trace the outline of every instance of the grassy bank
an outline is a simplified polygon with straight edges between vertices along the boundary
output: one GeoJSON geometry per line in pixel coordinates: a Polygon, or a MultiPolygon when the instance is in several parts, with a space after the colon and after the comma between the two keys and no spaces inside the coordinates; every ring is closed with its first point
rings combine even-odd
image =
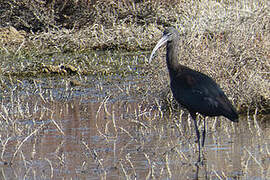
{"type": "MultiPolygon", "coordinates": [[[[1,73],[8,76],[13,69],[20,69],[26,61],[28,67],[34,67],[16,71],[24,73],[35,71],[44,73],[53,64],[49,61],[44,65],[39,62],[42,57],[53,56],[57,53],[74,53],[87,52],[92,50],[145,51],[150,51],[161,36],[165,26],[176,26],[184,35],[180,50],[181,63],[207,74],[214,78],[222,87],[242,112],[257,108],[261,111],[269,113],[270,100],[269,83],[270,75],[270,42],[270,18],[269,13],[270,9],[268,1],[264,0],[259,1],[195,1],[173,0],[169,2],[165,1],[139,1],[135,0],[125,1],[71,1],[50,0],[44,1],[7,1],[1,2],[0,9],[2,8],[0,30],[1,73]],[[7,67],[7,61],[15,61],[12,67],[7,67]]],[[[149,73],[153,75],[149,80],[155,92],[162,92],[169,79],[166,74],[166,65],[164,61],[164,49],[150,66],[149,73]]],[[[95,61],[74,60],[70,66],[79,67],[84,71],[74,71],[80,74],[97,74],[98,68],[82,68],[86,67],[99,67],[95,61]]],[[[108,74],[119,71],[119,67],[126,68],[120,63],[116,63],[119,59],[110,59],[110,63],[104,63],[102,66],[108,74]]],[[[139,64],[149,66],[145,58],[145,64],[139,64]]],[[[69,65],[71,61],[63,62],[69,65]]]]}

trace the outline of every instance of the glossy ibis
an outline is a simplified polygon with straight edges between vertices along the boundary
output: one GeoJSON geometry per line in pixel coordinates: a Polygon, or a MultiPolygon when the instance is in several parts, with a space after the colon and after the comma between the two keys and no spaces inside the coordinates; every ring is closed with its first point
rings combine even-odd
{"type": "MultiPolygon", "coordinates": [[[[198,161],[200,161],[200,147],[200,132],[199,132],[196,120],[196,114],[197,112],[205,116],[223,116],[229,119],[234,122],[238,122],[238,116],[237,112],[228,99],[224,93],[218,85],[213,79],[206,75],[197,71],[191,69],[178,63],[178,51],[180,36],[179,32],[173,27],[169,27],[164,31],[163,36],[158,42],[154,48],[152,52],[150,57],[149,62],[150,63],[156,50],[164,44],[167,43],[166,60],[170,78],[170,86],[174,97],[179,104],[184,107],[188,110],[194,122],[198,143],[199,152],[199,156],[198,161]]],[[[202,147],[204,146],[205,136],[205,119],[204,122],[204,129],[202,135],[203,137],[202,142],[202,147]]]]}

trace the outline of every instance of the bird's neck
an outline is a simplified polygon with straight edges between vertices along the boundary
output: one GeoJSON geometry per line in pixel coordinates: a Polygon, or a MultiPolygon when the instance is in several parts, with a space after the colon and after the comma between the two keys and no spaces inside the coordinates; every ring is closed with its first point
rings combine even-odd
{"type": "Polygon", "coordinates": [[[173,40],[173,41],[167,43],[167,50],[166,59],[168,70],[169,70],[170,78],[174,77],[177,72],[177,70],[179,65],[178,60],[179,44],[177,40],[173,40]]]}

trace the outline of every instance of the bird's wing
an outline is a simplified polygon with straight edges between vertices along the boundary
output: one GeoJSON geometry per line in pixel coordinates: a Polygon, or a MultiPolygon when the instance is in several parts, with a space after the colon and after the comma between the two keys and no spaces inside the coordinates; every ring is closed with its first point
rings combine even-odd
{"type": "Polygon", "coordinates": [[[234,117],[236,112],[228,99],[224,93],[221,89],[213,79],[203,74],[198,72],[192,71],[193,72],[183,73],[171,84],[173,93],[177,101],[191,111],[200,113],[204,115],[211,116],[217,116],[222,115],[231,119],[228,114],[234,114],[234,117]]]}

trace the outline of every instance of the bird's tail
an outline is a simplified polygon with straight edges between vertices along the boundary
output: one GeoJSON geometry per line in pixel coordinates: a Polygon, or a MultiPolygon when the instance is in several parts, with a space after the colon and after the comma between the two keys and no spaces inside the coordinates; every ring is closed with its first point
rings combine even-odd
{"type": "Polygon", "coordinates": [[[230,111],[231,112],[224,113],[224,116],[234,122],[239,122],[239,118],[238,114],[236,110],[233,106],[231,106],[230,111]]]}

